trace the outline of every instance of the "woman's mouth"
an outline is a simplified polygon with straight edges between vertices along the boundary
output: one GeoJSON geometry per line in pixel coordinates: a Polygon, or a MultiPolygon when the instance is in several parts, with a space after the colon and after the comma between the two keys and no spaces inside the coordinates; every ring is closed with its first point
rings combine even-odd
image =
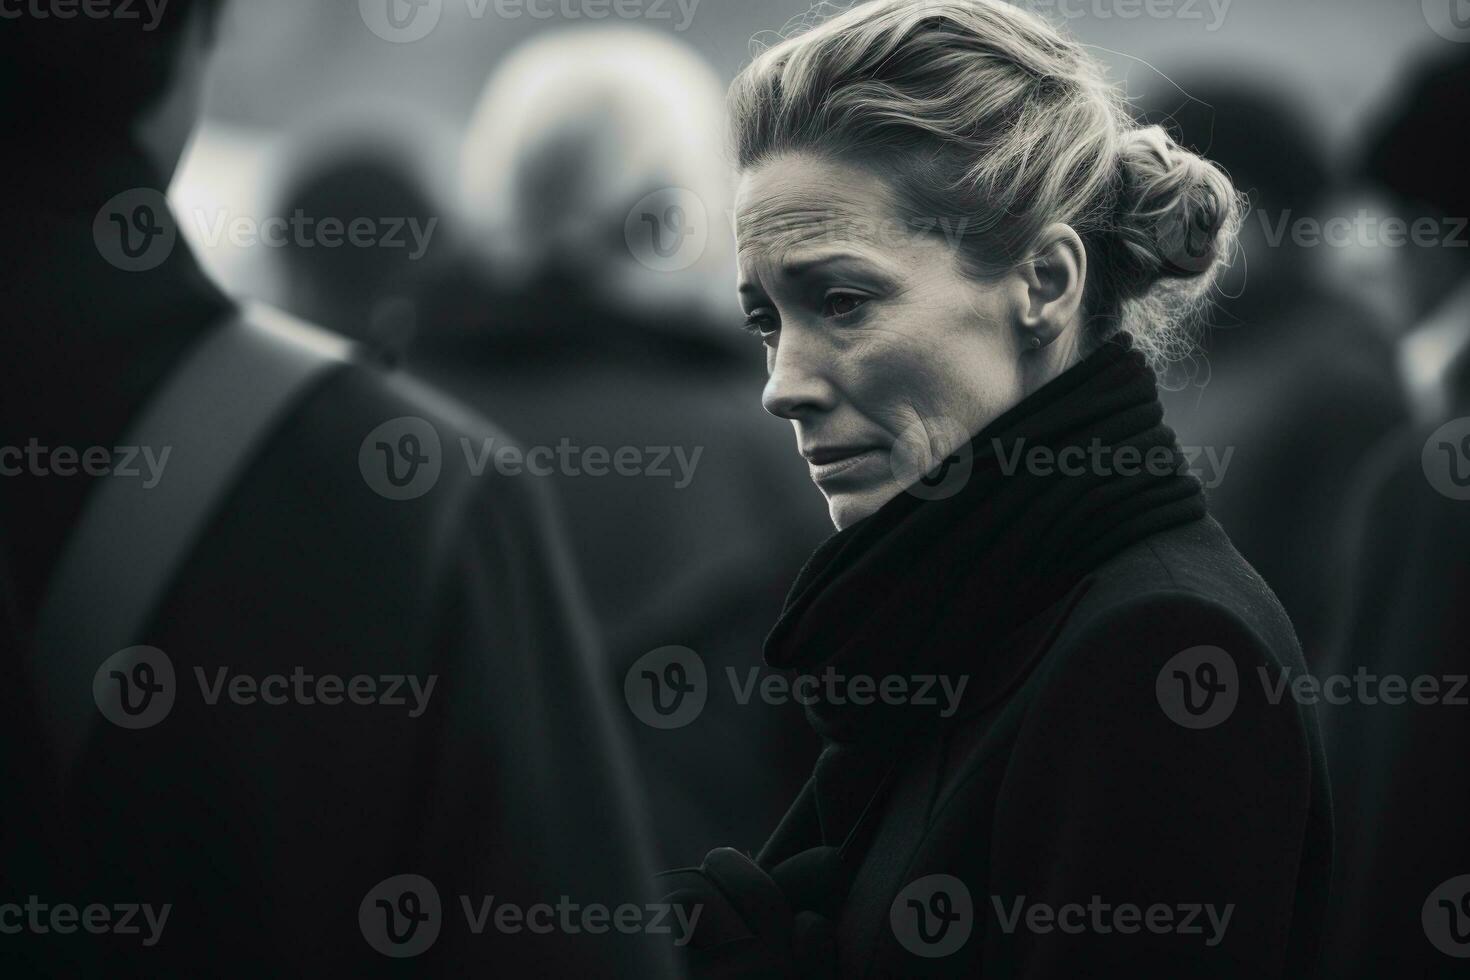
{"type": "Polygon", "coordinates": [[[847,474],[880,456],[880,449],[872,446],[860,446],[856,447],[838,447],[807,451],[802,454],[808,460],[810,476],[814,483],[821,484],[847,474]]]}

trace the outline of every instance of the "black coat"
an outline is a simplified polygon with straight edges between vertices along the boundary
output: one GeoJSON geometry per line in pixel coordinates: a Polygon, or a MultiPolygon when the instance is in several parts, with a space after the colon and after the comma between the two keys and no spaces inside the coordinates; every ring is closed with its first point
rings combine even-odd
{"type": "MultiPolygon", "coordinates": [[[[1306,977],[1314,974],[1331,863],[1331,818],[1327,776],[1313,712],[1277,686],[1305,669],[1292,627],[1274,596],[1211,518],[1162,417],[1152,373],[1124,339],[1089,357],[991,424],[945,466],[823,545],[799,576],[766,649],[772,665],[853,682],[822,689],[807,711],[826,744],[808,784],[752,867],[725,851],[710,855],[703,875],[735,898],[733,917],[716,906],[696,955],[715,961],[753,932],[758,959],[798,964],[792,972],[847,977],[1306,977]],[[1071,474],[1040,463],[1010,467],[1017,446],[1065,452],[1097,445],[1100,455],[1071,474]],[[857,704],[859,677],[908,680],[911,695],[857,704]],[[948,680],[952,698],[920,685],[925,677],[948,680]],[[1158,461],[1150,468],[1132,466],[1124,448],[1158,461]]],[[[680,888],[701,889],[699,875],[671,878],[680,888]]]]}
{"type": "MultiPolygon", "coordinates": [[[[1322,715],[1337,804],[1339,855],[1325,961],[1333,978],[1372,980],[1383,976],[1463,977],[1470,943],[1470,754],[1470,647],[1470,504],[1450,481],[1450,464],[1462,484],[1469,459],[1463,453],[1460,428],[1413,427],[1386,441],[1365,464],[1354,487],[1356,504],[1342,531],[1352,560],[1346,564],[1341,640],[1326,672],[1353,679],[1349,694],[1323,706],[1322,715]],[[1451,464],[1441,449],[1448,441],[1460,451],[1451,464]]],[[[1470,406],[1470,385],[1454,391],[1459,412],[1470,406]]]]}
{"type": "MultiPolygon", "coordinates": [[[[11,975],[85,975],[94,959],[118,975],[196,975],[221,966],[238,975],[368,974],[409,965],[415,973],[594,971],[640,978],[660,971],[639,940],[613,935],[472,934],[459,901],[604,903],[639,902],[651,851],[638,833],[627,752],[614,727],[563,542],[534,482],[490,473],[475,478],[460,461],[459,441],[500,435],[437,392],[356,363],[333,374],[302,397],[223,500],[138,641],[169,655],[180,687],[171,714],[154,727],[132,732],[100,722],[74,777],[51,799],[44,741],[26,718],[25,676],[37,650],[23,636],[7,667],[5,730],[5,783],[5,896],[75,904],[133,902],[173,905],[159,943],[147,948],[123,937],[8,935],[0,955],[23,963],[11,975]],[[233,675],[437,676],[423,713],[386,705],[209,702],[195,683],[198,669],[213,683],[221,668],[233,675]],[[374,952],[359,928],[359,905],[379,881],[407,872],[429,878],[443,902],[439,941],[407,965],[374,952]],[[404,415],[424,419],[440,434],[444,466],[432,489],[411,501],[380,497],[359,468],[359,448],[374,427],[404,415]]],[[[41,161],[29,172],[45,188],[6,201],[3,445],[117,446],[142,403],[231,306],[198,272],[182,242],[158,269],[130,274],[108,265],[93,241],[93,216],[118,189],[158,184],[102,149],[78,171],[41,161]]],[[[28,632],[60,549],[90,490],[88,479],[28,474],[0,481],[16,628],[28,632]]]]}
{"type": "MultiPolygon", "coordinates": [[[[925,730],[908,751],[835,929],[840,977],[962,976],[1056,978],[1087,976],[1304,977],[1312,975],[1330,863],[1331,828],[1326,776],[1314,720],[1289,700],[1272,706],[1257,671],[1304,670],[1290,624],[1264,583],[1237,554],[1217,524],[1209,518],[1147,538],[1105,563],[1065,597],[991,649],[990,685],[975,687],[952,723],[925,730]],[[998,903],[1009,918],[1018,899],[1053,906],[1089,903],[1095,894],[1111,904],[1236,906],[1220,943],[1211,947],[1212,926],[1203,911],[1193,920],[1199,934],[1167,935],[1004,931],[998,903]],[[1207,644],[1228,651],[1239,677],[1235,709],[1216,727],[1193,730],[1176,723],[1159,705],[1155,682],[1179,652],[1207,644]],[[902,889],[930,875],[950,875],[965,883],[973,931],[964,947],[944,958],[921,960],[902,945],[895,916],[917,916],[915,909],[893,906],[902,889]]],[[[760,860],[774,866],[812,838],[814,792],[809,786],[760,860]]],[[[964,634],[979,628],[960,608],[953,629],[964,634]]]]}

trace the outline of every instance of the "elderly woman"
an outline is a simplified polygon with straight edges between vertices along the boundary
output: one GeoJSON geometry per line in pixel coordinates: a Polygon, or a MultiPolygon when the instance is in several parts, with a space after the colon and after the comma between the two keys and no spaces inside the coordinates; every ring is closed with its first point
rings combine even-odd
{"type": "Polygon", "coordinates": [[[1155,128],[1138,129],[1091,57],[1038,18],[994,0],[874,0],[767,49],[738,78],[730,96],[741,180],[736,201],[740,299],[768,362],[765,410],[788,420],[838,530],[804,567],[766,644],[767,663],[808,676],[808,718],[826,743],[810,780],[754,861],[729,848],[665,879],[676,899],[706,906],[691,945],[695,972],[713,976],[1304,977],[1314,972],[1330,857],[1329,796],[1315,722],[1281,681],[1304,669],[1291,625],[1275,598],[1215,523],[1162,415],[1152,364],[1185,349],[1184,329],[1230,252],[1241,204],[1226,175],[1155,128]]]}

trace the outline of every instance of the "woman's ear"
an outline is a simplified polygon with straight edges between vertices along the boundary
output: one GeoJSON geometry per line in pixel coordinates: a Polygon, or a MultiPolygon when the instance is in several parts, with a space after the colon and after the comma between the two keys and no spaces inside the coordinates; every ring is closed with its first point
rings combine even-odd
{"type": "Polygon", "coordinates": [[[1080,327],[1082,302],[1086,277],[1086,252],[1079,235],[1068,224],[1056,223],[1041,231],[1033,257],[1023,263],[1017,270],[1025,286],[1025,294],[1019,313],[1018,325],[1022,332],[1022,349],[1038,349],[1049,346],[1065,333],[1075,334],[1080,327]]]}

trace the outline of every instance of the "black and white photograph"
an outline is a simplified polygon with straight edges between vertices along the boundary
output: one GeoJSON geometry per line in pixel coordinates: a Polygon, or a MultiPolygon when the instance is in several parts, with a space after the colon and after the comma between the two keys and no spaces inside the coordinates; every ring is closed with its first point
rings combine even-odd
{"type": "Polygon", "coordinates": [[[0,0],[0,977],[15,978],[453,977],[648,980],[1450,980],[1470,978],[1470,113],[1470,1],[1427,0],[0,0]]]}

